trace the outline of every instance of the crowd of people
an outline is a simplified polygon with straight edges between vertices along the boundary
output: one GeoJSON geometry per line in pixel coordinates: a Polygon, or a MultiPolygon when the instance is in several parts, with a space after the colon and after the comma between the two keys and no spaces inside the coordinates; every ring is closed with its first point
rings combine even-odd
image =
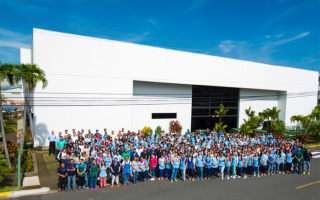
{"type": "Polygon", "coordinates": [[[73,129],[70,135],[66,129],[64,133],[60,132],[57,137],[53,130],[48,138],[50,142],[49,153],[56,156],[59,166],[57,173],[59,177],[59,192],[63,190],[69,191],[76,189],[76,178],[78,190],[83,189],[97,190],[97,183],[100,188],[106,188],[107,182],[111,182],[109,187],[120,186],[119,178],[121,175],[123,187],[129,185],[129,178],[134,185],[148,181],[160,180],[168,180],[175,183],[178,179],[185,181],[221,179],[229,179],[267,176],[265,175],[295,174],[310,174],[310,162],[312,158],[312,154],[308,148],[297,139],[288,140],[281,138],[275,138],[272,133],[268,135],[261,134],[251,137],[241,133],[229,134],[209,130],[192,133],[188,129],[186,133],[156,134],[152,131],[147,134],[142,134],[139,129],[138,132],[124,132],[124,128],[116,135],[113,130],[110,135],[105,128],[102,135],[97,129],[95,134],[89,131],[85,134],[83,129],[77,132],[73,129]]]}

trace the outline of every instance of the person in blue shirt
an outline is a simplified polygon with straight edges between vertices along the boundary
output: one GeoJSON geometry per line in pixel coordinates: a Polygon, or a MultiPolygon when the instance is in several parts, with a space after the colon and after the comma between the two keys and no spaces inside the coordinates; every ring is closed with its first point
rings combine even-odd
{"type": "Polygon", "coordinates": [[[54,134],[54,130],[53,132],[52,130],[51,135],[48,136],[49,144],[49,156],[52,154],[56,155],[55,154],[55,145],[57,140],[57,136],[54,134]]]}
{"type": "Polygon", "coordinates": [[[223,135],[224,135],[223,131],[221,129],[218,133],[218,135],[222,136],[223,135]]]}
{"type": "Polygon", "coordinates": [[[268,175],[273,175],[274,171],[275,161],[276,163],[275,159],[275,156],[272,151],[273,150],[270,150],[268,156],[268,175]]]}
{"type": "Polygon", "coordinates": [[[75,179],[76,171],[76,167],[73,160],[71,158],[70,163],[70,165],[69,163],[67,167],[68,177],[68,191],[70,191],[71,187],[74,192],[75,188],[75,179]]]}
{"type": "Polygon", "coordinates": [[[119,158],[115,157],[113,163],[112,161],[111,167],[112,179],[110,187],[113,187],[114,182],[116,182],[117,187],[121,186],[119,184],[119,180],[120,166],[120,162],[119,164],[118,159],[119,158]]]}
{"type": "Polygon", "coordinates": [[[61,192],[63,187],[65,190],[66,192],[67,190],[67,178],[66,178],[68,174],[67,169],[68,168],[66,168],[64,163],[61,163],[61,167],[57,170],[57,173],[59,177],[59,185],[58,183],[59,187],[58,192],[61,192]]]}

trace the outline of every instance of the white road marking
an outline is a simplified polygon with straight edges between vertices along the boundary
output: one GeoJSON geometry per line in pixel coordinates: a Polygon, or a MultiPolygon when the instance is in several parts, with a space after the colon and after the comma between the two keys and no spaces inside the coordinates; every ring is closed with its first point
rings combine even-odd
{"type": "Polygon", "coordinates": [[[320,155],[315,155],[317,156],[312,156],[312,160],[314,158],[320,158],[320,155]]]}

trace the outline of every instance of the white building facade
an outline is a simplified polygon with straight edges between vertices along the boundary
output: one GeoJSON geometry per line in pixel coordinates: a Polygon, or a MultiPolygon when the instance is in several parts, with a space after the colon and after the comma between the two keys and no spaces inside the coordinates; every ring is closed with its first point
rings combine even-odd
{"type": "Polygon", "coordinates": [[[47,136],[52,129],[57,133],[68,129],[70,133],[73,128],[77,130],[85,129],[85,134],[89,128],[94,132],[97,128],[101,134],[106,127],[109,133],[113,130],[117,133],[122,129],[134,131],[149,125],[153,130],[159,125],[168,133],[170,120],[180,120],[184,132],[188,129],[195,130],[201,128],[212,128],[219,119],[213,114],[221,102],[230,111],[222,120],[232,129],[240,126],[246,118],[245,109],[251,107],[257,113],[274,106],[281,110],[280,117],[287,125],[291,124],[290,119],[291,115],[308,115],[317,104],[318,98],[318,72],[219,57],[179,51],[135,44],[37,29],[34,28],[31,49],[21,49],[21,63],[35,63],[44,70],[49,83],[46,89],[42,89],[40,84],[36,89],[34,95],[34,146],[48,146],[47,136]]]}

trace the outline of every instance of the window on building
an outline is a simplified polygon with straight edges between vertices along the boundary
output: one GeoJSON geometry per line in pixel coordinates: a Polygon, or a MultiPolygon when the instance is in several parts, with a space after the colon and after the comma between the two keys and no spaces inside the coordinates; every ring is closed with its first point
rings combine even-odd
{"type": "Polygon", "coordinates": [[[177,117],[177,113],[152,113],[152,119],[176,119],[177,117]]]}

